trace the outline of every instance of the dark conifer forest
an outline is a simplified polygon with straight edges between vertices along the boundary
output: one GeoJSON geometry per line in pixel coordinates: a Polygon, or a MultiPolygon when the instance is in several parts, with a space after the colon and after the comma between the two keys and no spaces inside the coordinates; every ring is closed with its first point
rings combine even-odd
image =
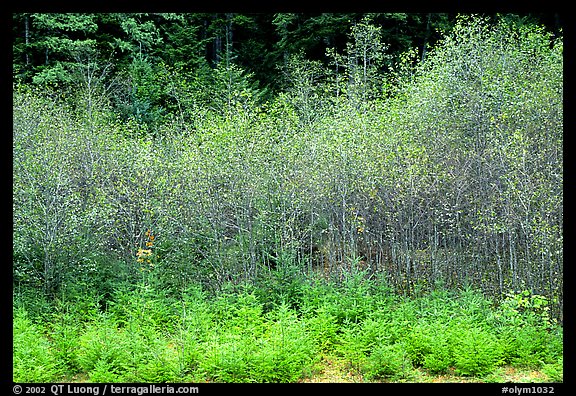
{"type": "Polygon", "coordinates": [[[13,380],[17,382],[192,383],[221,382],[563,382],[563,25],[559,14],[325,13],[14,13],[11,26],[13,67],[12,210],[13,380]]]}

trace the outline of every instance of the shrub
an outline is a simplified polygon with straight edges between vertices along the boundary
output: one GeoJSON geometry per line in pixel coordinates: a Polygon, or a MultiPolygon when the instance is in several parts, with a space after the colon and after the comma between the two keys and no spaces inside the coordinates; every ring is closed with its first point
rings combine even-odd
{"type": "Polygon", "coordinates": [[[38,321],[46,319],[51,316],[53,307],[49,299],[45,295],[30,287],[14,287],[13,300],[13,308],[14,312],[19,312],[32,321],[38,321]]]}
{"type": "Polygon", "coordinates": [[[374,348],[366,360],[363,370],[367,379],[371,380],[376,379],[381,379],[400,380],[406,378],[412,369],[411,363],[403,344],[398,343],[390,345],[380,345],[374,348]]]}
{"type": "Polygon", "coordinates": [[[454,364],[454,356],[450,340],[450,330],[443,326],[438,326],[441,328],[434,329],[432,339],[431,337],[430,352],[424,358],[423,367],[430,371],[432,373],[446,373],[454,364]]]}
{"type": "Polygon", "coordinates": [[[336,315],[340,323],[350,322],[359,323],[366,317],[371,310],[373,300],[370,289],[370,282],[364,278],[363,274],[360,272],[358,273],[346,274],[342,283],[338,289],[337,299],[334,303],[336,308],[336,315]]]}
{"type": "Polygon", "coordinates": [[[315,313],[319,309],[324,309],[327,313],[336,317],[336,310],[334,306],[339,297],[339,294],[335,284],[333,282],[329,282],[323,279],[312,279],[302,287],[302,303],[300,309],[306,315],[315,313]]]}
{"type": "Polygon", "coordinates": [[[548,333],[548,341],[546,344],[546,350],[544,358],[544,363],[554,363],[559,359],[563,359],[563,327],[557,326],[548,333]]]}
{"type": "Polygon", "coordinates": [[[454,356],[454,365],[456,373],[462,375],[471,376],[484,375],[489,373],[502,363],[502,359],[503,353],[502,348],[496,336],[480,328],[474,327],[464,327],[452,329],[450,340],[454,356]]]}
{"type": "Polygon", "coordinates": [[[79,346],[77,356],[77,364],[83,371],[87,373],[92,381],[108,381],[110,378],[119,379],[121,374],[131,365],[131,351],[134,347],[133,340],[127,342],[126,338],[117,328],[116,323],[109,318],[103,315],[98,321],[88,324],[84,333],[80,337],[78,341],[79,346]]]}
{"type": "Polygon", "coordinates": [[[362,335],[361,326],[358,324],[350,324],[341,328],[341,334],[338,342],[336,346],[336,352],[346,360],[347,360],[354,370],[360,371],[363,365],[365,364],[367,355],[370,349],[366,342],[365,338],[362,335]]]}
{"type": "Polygon", "coordinates": [[[96,383],[104,383],[111,382],[109,383],[118,382],[122,382],[121,377],[116,371],[117,371],[113,364],[114,363],[109,362],[104,359],[100,359],[95,362],[93,367],[89,375],[90,377],[90,381],[96,383]]]}
{"type": "Polygon", "coordinates": [[[42,331],[42,327],[32,323],[25,310],[19,309],[15,314],[13,324],[13,382],[58,382],[61,378],[62,373],[52,347],[42,331]]]}
{"type": "Polygon", "coordinates": [[[270,314],[267,329],[263,336],[258,355],[256,367],[262,367],[266,369],[263,373],[258,373],[258,377],[265,382],[294,382],[305,374],[311,367],[314,362],[317,351],[314,340],[307,331],[305,323],[299,319],[294,311],[289,309],[287,305],[282,305],[270,314]]]}
{"type": "Polygon", "coordinates": [[[546,328],[548,329],[552,327],[553,322],[550,316],[550,309],[548,300],[543,296],[536,294],[532,294],[527,290],[517,293],[508,293],[506,298],[500,305],[495,316],[497,325],[512,326],[520,327],[525,325],[546,328]]]}
{"type": "Polygon", "coordinates": [[[108,316],[102,315],[101,319],[87,325],[86,331],[79,339],[79,349],[77,353],[77,363],[82,370],[87,373],[92,381],[107,381],[111,379],[123,382],[156,382],[175,381],[180,373],[180,359],[176,350],[169,346],[168,340],[145,323],[141,323],[138,319],[126,323],[125,327],[119,328],[118,323],[108,316]]]}
{"type": "Polygon", "coordinates": [[[420,367],[424,365],[425,357],[429,354],[433,352],[433,336],[429,325],[417,325],[412,328],[411,332],[407,335],[405,340],[407,353],[414,366],[420,367]]]}
{"type": "Polygon", "coordinates": [[[530,326],[525,326],[518,328],[512,327],[505,330],[501,336],[505,360],[514,366],[534,368],[540,368],[545,361],[549,362],[553,362],[557,356],[561,356],[562,346],[557,344],[559,340],[561,343],[561,337],[550,333],[543,328],[530,326]]]}
{"type": "Polygon", "coordinates": [[[293,382],[302,377],[308,368],[312,365],[316,354],[315,341],[307,331],[306,323],[300,320],[287,304],[281,305],[266,315],[262,315],[262,306],[256,302],[254,294],[246,294],[239,297],[230,309],[231,314],[212,334],[212,338],[201,345],[203,358],[198,362],[198,374],[209,380],[219,382],[293,382]]]}
{"type": "Polygon", "coordinates": [[[492,302],[479,291],[479,290],[468,287],[460,292],[454,303],[458,308],[458,316],[470,323],[483,324],[488,322],[487,318],[491,318],[493,314],[491,306],[492,302]]]}
{"type": "Polygon", "coordinates": [[[412,362],[416,366],[422,367],[433,373],[442,373],[447,372],[450,367],[454,365],[454,359],[451,342],[451,331],[449,326],[443,323],[427,323],[415,326],[405,339],[406,350],[412,362]]]}
{"type": "Polygon", "coordinates": [[[148,347],[147,353],[143,354],[140,362],[136,363],[133,377],[124,377],[123,382],[150,382],[155,383],[174,382],[179,381],[181,372],[179,363],[178,353],[163,339],[159,338],[156,340],[151,340],[147,343],[148,347]]]}
{"type": "Polygon", "coordinates": [[[247,358],[251,355],[250,350],[253,346],[240,338],[226,340],[226,336],[220,336],[221,339],[206,344],[204,354],[204,358],[199,365],[198,370],[207,379],[213,382],[255,382],[250,376],[247,358]]]}
{"type": "Polygon", "coordinates": [[[546,375],[551,382],[563,382],[563,357],[560,357],[556,362],[552,363],[545,364],[542,368],[542,372],[546,375]]]}
{"type": "Polygon", "coordinates": [[[336,321],[336,317],[328,312],[326,309],[321,307],[317,309],[314,315],[312,314],[305,318],[305,324],[310,337],[318,347],[319,350],[326,351],[330,350],[336,342],[338,336],[337,332],[339,328],[336,321]]]}
{"type": "Polygon", "coordinates": [[[66,313],[59,313],[54,315],[50,324],[50,336],[53,347],[53,353],[55,358],[66,373],[71,374],[78,372],[80,368],[77,363],[78,343],[79,337],[83,324],[79,323],[77,318],[74,314],[66,313]]]}

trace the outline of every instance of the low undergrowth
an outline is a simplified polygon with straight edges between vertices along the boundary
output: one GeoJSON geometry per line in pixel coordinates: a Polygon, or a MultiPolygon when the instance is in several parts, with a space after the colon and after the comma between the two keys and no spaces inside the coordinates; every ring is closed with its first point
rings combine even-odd
{"type": "Polygon", "coordinates": [[[416,297],[401,297],[394,294],[380,282],[363,280],[359,277],[339,283],[302,281],[291,293],[273,297],[252,286],[230,286],[214,297],[193,286],[175,296],[147,285],[117,291],[105,306],[70,300],[53,301],[49,307],[23,298],[15,298],[14,311],[13,380],[17,382],[60,382],[83,378],[89,382],[308,382],[323,369],[325,356],[333,356],[344,370],[369,382],[420,382],[423,374],[440,377],[454,375],[475,380],[498,382],[503,370],[538,370],[538,381],[563,382],[563,356],[562,329],[547,314],[547,303],[527,293],[513,294],[497,305],[474,290],[451,291],[440,288],[430,293],[416,297]]]}

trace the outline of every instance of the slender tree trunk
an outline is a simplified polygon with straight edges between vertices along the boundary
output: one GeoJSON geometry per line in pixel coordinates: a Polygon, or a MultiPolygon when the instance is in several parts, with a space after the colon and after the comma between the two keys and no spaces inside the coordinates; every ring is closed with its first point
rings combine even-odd
{"type": "Polygon", "coordinates": [[[427,19],[425,35],[423,45],[421,60],[423,62],[427,53],[428,39],[429,41],[431,22],[431,18],[432,14],[428,12],[427,17],[427,19]]]}
{"type": "Polygon", "coordinates": [[[517,270],[515,248],[515,239],[513,238],[512,231],[508,231],[509,243],[509,255],[510,267],[512,279],[512,286],[515,290],[517,283],[517,270]]]}
{"type": "Polygon", "coordinates": [[[225,37],[226,65],[228,70],[232,59],[233,37],[233,13],[226,13],[225,37]]]}
{"type": "Polygon", "coordinates": [[[499,285],[500,295],[503,295],[503,272],[501,260],[500,249],[498,242],[499,238],[497,236],[493,239],[495,239],[495,253],[497,262],[498,274],[499,285]]]}
{"type": "Polygon", "coordinates": [[[26,66],[30,66],[30,60],[28,51],[29,47],[30,30],[29,29],[29,17],[27,14],[24,18],[25,32],[25,48],[26,48],[25,52],[25,56],[26,66]]]}

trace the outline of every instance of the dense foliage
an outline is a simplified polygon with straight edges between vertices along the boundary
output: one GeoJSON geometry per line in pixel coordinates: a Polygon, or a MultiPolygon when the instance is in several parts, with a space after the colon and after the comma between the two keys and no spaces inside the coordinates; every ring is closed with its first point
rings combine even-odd
{"type": "Polygon", "coordinates": [[[389,25],[409,27],[423,16],[332,14],[306,18],[299,14],[250,15],[22,14],[13,17],[26,31],[14,43],[13,143],[13,212],[14,358],[15,381],[48,381],[84,372],[93,381],[296,381],[312,369],[321,350],[338,353],[369,378],[409,378],[413,366],[439,373],[454,369],[462,375],[487,375],[503,364],[556,365],[561,357],[561,332],[554,323],[562,318],[563,258],[563,40],[525,18],[428,15],[424,50],[413,50],[415,36],[397,34],[393,41],[389,25]],[[270,17],[279,41],[270,43],[259,21],[270,17]],[[441,302],[466,311],[449,320],[434,293],[443,293],[441,302]],[[449,294],[470,287],[485,294],[449,294]],[[385,288],[388,294],[372,298],[372,289],[385,288]],[[45,371],[29,370],[29,364],[44,367],[45,371]],[[414,302],[395,296],[415,296],[414,302]]]}
{"type": "Polygon", "coordinates": [[[369,382],[414,382],[425,375],[456,375],[486,382],[501,382],[505,365],[543,372],[540,381],[563,382],[562,331],[547,314],[545,299],[527,299],[541,304],[523,305],[525,294],[511,295],[497,308],[479,293],[469,289],[458,292],[439,291],[417,298],[401,298],[381,281],[369,281],[360,276],[350,276],[341,285],[319,280],[314,283],[300,281],[293,287],[293,294],[284,296],[283,300],[267,308],[266,296],[251,285],[229,285],[216,296],[209,297],[197,287],[190,287],[177,297],[169,297],[161,290],[142,284],[134,290],[117,289],[107,309],[103,311],[94,300],[58,300],[51,309],[31,308],[16,304],[14,314],[14,380],[18,382],[67,382],[74,381],[109,382],[301,382],[319,373],[327,356],[342,362],[346,370],[369,382]]]}

